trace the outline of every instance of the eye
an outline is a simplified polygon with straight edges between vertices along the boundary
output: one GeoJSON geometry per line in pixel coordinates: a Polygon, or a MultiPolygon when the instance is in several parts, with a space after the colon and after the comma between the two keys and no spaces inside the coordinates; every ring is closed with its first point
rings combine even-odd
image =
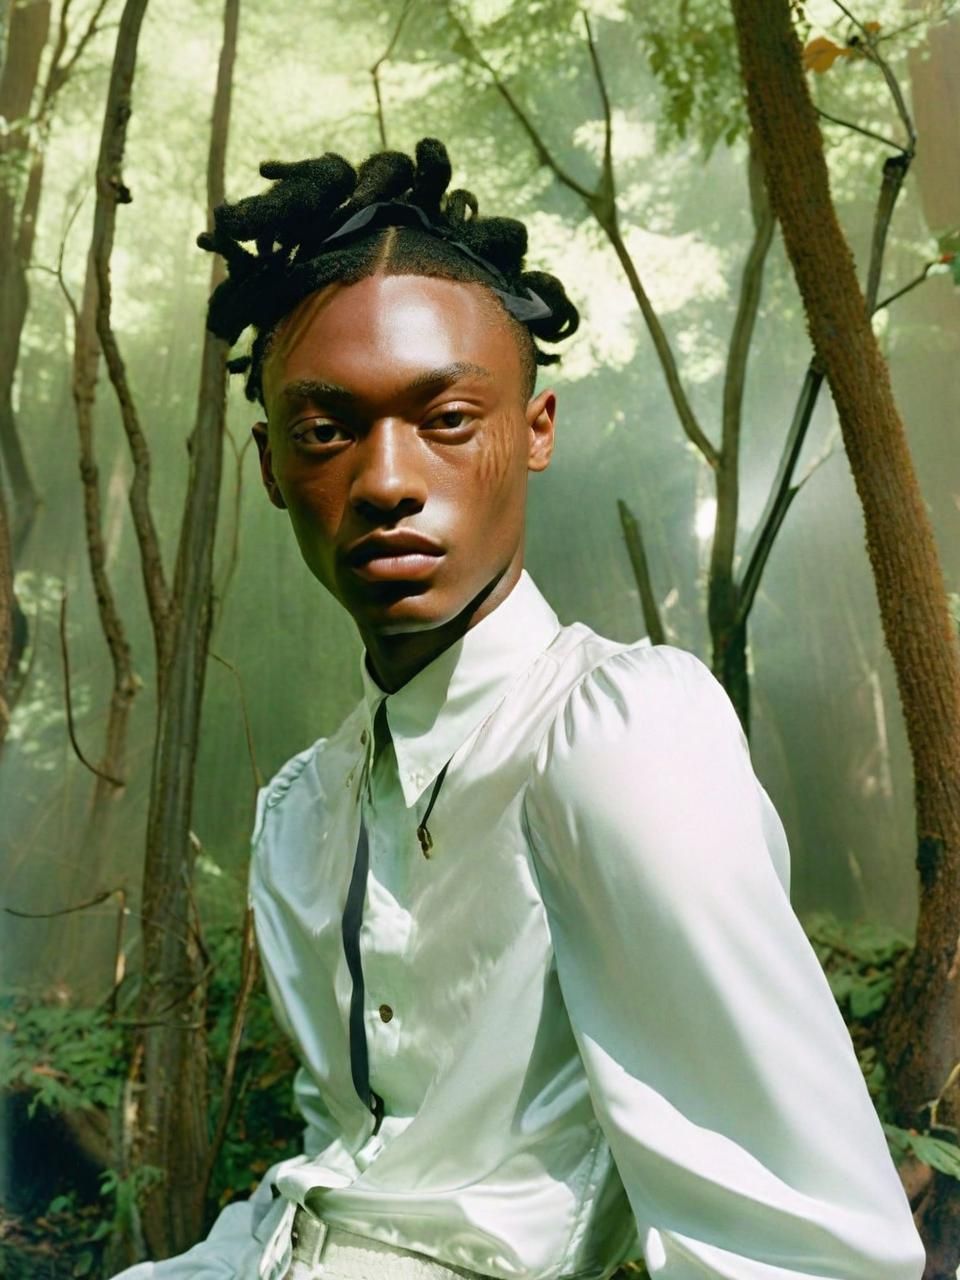
{"type": "Polygon", "coordinates": [[[338,443],[337,437],[338,433],[345,438],[348,438],[348,433],[341,427],[334,423],[326,421],[308,421],[297,426],[292,433],[293,440],[308,445],[325,445],[338,443]]]}
{"type": "Polygon", "coordinates": [[[453,409],[444,411],[430,419],[425,425],[432,429],[441,429],[455,430],[468,424],[472,420],[466,410],[453,409]]]}

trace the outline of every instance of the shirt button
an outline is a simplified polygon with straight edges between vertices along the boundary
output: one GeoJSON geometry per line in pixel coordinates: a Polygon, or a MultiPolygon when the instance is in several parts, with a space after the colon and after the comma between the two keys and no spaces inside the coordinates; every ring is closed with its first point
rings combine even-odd
{"type": "Polygon", "coordinates": [[[368,732],[364,729],[360,735],[360,741],[361,745],[366,745],[368,738],[368,732]]]}
{"type": "Polygon", "coordinates": [[[393,1010],[389,1005],[384,1003],[379,1006],[379,1013],[381,1020],[385,1023],[391,1020],[393,1016],[393,1010]]]}

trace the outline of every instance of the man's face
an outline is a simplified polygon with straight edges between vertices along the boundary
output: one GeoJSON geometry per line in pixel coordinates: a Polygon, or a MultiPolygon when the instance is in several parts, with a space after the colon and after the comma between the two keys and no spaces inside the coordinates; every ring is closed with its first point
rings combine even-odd
{"type": "Polygon", "coordinates": [[[432,277],[376,275],[350,285],[331,285],[307,298],[281,325],[263,367],[263,386],[269,425],[255,426],[264,482],[273,503],[287,509],[303,556],[312,573],[351,614],[365,636],[428,630],[453,620],[499,578],[516,580],[522,564],[527,472],[546,468],[552,450],[555,397],[549,389],[526,402],[520,352],[512,328],[480,286],[432,277]]]}

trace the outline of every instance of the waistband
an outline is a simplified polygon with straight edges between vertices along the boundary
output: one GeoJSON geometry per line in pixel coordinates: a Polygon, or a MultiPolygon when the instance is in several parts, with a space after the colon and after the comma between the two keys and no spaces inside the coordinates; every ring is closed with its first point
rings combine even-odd
{"type": "Polygon", "coordinates": [[[490,1280],[476,1272],[448,1264],[419,1253],[350,1232],[320,1219],[308,1209],[298,1208],[294,1216],[291,1235],[292,1260],[283,1280],[319,1280],[323,1276],[333,1280],[490,1280]]]}

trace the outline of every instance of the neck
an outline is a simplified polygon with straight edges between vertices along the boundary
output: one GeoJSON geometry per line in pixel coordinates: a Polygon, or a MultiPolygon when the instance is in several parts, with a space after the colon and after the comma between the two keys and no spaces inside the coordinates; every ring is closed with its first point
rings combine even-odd
{"type": "Polygon", "coordinates": [[[439,627],[413,632],[394,634],[360,631],[366,651],[368,668],[381,687],[389,693],[396,691],[497,607],[511,591],[520,577],[523,561],[518,559],[484,587],[459,614],[439,627]]]}

